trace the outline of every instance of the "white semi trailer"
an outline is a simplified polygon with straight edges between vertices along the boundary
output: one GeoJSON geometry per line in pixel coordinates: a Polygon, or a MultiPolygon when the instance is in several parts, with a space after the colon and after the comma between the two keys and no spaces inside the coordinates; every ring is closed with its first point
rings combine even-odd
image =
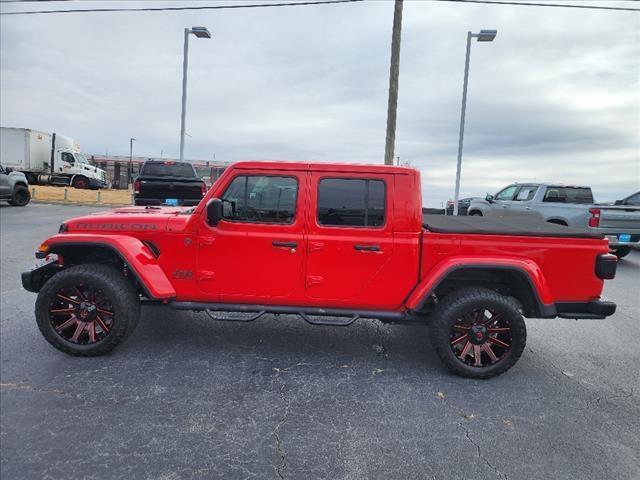
{"type": "Polygon", "coordinates": [[[30,184],[41,184],[70,185],[77,188],[103,188],[107,186],[105,171],[90,164],[86,157],[81,153],[80,148],[71,138],[55,133],[51,134],[29,129],[0,127],[0,164],[13,170],[23,172],[26,176],[30,184]]]}

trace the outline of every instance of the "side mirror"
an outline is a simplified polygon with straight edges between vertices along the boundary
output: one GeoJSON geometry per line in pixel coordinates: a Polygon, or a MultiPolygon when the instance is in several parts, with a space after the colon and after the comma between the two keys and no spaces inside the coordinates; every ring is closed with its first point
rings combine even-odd
{"type": "Polygon", "coordinates": [[[622,200],[616,200],[614,204],[615,205],[623,205],[626,203],[622,200]]]}
{"type": "Polygon", "coordinates": [[[489,203],[493,203],[494,199],[494,196],[490,194],[488,194],[485,196],[485,200],[489,203]]]}
{"type": "Polygon", "coordinates": [[[207,204],[206,208],[207,216],[207,223],[211,226],[216,226],[219,222],[222,217],[222,209],[223,205],[221,200],[218,198],[212,198],[207,204]]]}

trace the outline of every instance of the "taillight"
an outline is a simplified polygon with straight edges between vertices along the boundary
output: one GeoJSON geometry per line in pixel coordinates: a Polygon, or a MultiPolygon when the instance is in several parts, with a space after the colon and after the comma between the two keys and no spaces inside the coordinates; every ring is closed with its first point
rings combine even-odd
{"type": "Polygon", "coordinates": [[[133,186],[134,192],[135,194],[139,194],[140,192],[140,180],[135,179],[133,186]]]}
{"type": "Polygon", "coordinates": [[[205,182],[202,182],[201,190],[202,196],[205,196],[207,192],[207,187],[205,182]]]}
{"type": "Polygon", "coordinates": [[[590,216],[588,222],[588,226],[591,227],[599,227],[600,217],[601,213],[600,209],[591,208],[589,211],[590,216]]]}

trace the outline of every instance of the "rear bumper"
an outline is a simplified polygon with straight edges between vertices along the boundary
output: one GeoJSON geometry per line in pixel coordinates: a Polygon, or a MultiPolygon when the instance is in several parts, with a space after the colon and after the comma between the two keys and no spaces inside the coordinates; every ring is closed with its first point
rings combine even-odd
{"type": "Polygon", "coordinates": [[[614,302],[599,300],[594,300],[587,302],[564,302],[555,304],[558,317],[562,318],[579,319],[603,319],[614,314],[617,306],[614,302]]]}
{"type": "Polygon", "coordinates": [[[629,241],[621,241],[618,235],[608,235],[607,233],[606,237],[609,241],[610,247],[617,247],[626,246],[637,249],[640,249],[640,235],[632,235],[629,241]]]}
{"type": "MultiPolygon", "coordinates": [[[[163,205],[164,199],[156,198],[140,198],[134,197],[134,205],[139,206],[158,206],[163,205]]],[[[178,206],[195,206],[199,204],[202,199],[200,198],[198,199],[178,199],[178,206]]]]}

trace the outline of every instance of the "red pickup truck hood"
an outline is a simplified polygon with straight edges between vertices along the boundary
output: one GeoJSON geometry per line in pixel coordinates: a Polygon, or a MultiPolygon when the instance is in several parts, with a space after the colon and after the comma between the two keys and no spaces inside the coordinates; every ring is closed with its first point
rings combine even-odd
{"type": "Polygon", "coordinates": [[[172,219],[173,228],[178,223],[186,224],[191,208],[179,207],[127,207],[112,210],[99,212],[85,216],[73,218],[65,222],[63,231],[67,232],[84,233],[89,231],[110,232],[151,232],[156,231],[161,232],[166,231],[168,222],[172,219]]]}

